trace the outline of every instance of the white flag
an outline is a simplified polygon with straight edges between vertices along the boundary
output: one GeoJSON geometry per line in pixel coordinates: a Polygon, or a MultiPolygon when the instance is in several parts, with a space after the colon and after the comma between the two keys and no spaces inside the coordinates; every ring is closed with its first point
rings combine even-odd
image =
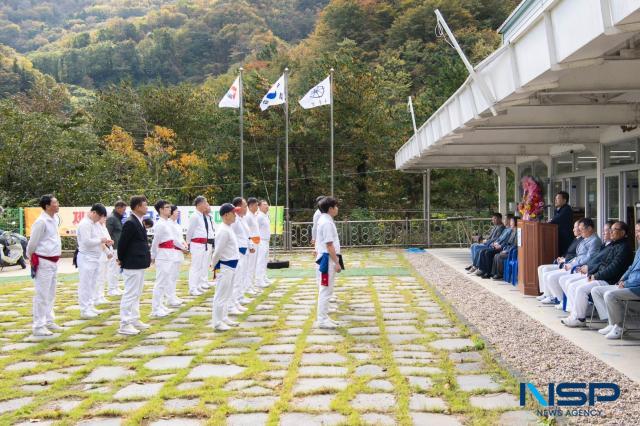
{"type": "Polygon", "coordinates": [[[263,98],[260,104],[261,111],[264,111],[270,107],[270,106],[284,104],[285,102],[285,78],[284,73],[263,98]]]}
{"type": "Polygon", "coordinates": [[[239,75],[235,80],[232,85],[228,91],[224,96],[219,103],[219,108],[239,108],[240,106],[239,80],[239,75]]]}
{"type": "Polygon", "coordinates": [[[299,103],[303,108],[308,109],[320,106],[327,105],[331,104],[331,86],[330,77],[328,77],[310,90],[299,102],[299,103]]]}

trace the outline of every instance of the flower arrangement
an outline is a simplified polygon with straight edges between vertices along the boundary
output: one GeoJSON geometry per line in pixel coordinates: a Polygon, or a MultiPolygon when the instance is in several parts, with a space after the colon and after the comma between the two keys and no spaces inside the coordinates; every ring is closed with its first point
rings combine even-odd
{"type": "Polygon", "coordinates": [[[523,220],[535,220],[543,211],[544,207],[544,203],[541,184],[535,180],[532,176],[526,176],[522,178],[521,182],[524,194],[521,203],[518,204],[518,208],[523,220]]]}

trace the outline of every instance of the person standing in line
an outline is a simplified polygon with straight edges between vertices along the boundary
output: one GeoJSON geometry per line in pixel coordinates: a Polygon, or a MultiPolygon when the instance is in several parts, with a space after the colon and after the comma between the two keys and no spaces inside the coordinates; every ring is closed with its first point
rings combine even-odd
{"type": "MultiPolygon", "coordinates": [[[[101,247],[101,255],[99,260],[99,264],[96,288],[96,292],[94,296],[94,306],[110,303],[110,301],[105,298],[105,284],[107,283],[109,266],[114,257],[113,247],[102,244],[101,247]]],[[[107,217],[105,216],[100,218],[99,223],[102,233],[105,238],[110,239],[110,235],[105,225],[107,217]]]]}
{"type": "Polygon", "coordinates": [[[140,320],[139,306],[144,284],[144,272],[150,266],[151,260],[147,231],[142,221],[148,210],[147,199],[143,196],[133,196],[130,201],[131,214],[128,220],[124,223],[118,247],[118,260],[123,270],[124,284],[125,288],[120,305],[120,326],[118,333],[124,335],[138,335],[141,330],[148,329],[149,325],[140,320]]]}
{"type": "Polygon", "coordinates": [[[260,240],[260,234],[256,214],[258,210],[258,200],[251,196],[247,201],[248,212],[243,219],[246,223],[249,234],[249,244],[253,246],[253,250],[249,250],[247,261],[247,267],[245,287],[255,293],[260,293],[263,287],[256,285],[256,274],[258,255],[260,240]]]}
{"type": "Polygon", "coordinates": [[[99,203],[95,203],[91,208],[89,213],[82,220],[78,226],[77,233],[77,243],[78,247],[77,264],[79,273],[78,296],[78,300],[80,308],[80,317],[83,319],[93,319],[103,312],[95,308],[94,301],[97,291],[97,282],[103,243],[106,247],[112,245],[113,241],[104,236],[99,220],[107,214],[105,206],[99,203]]]}
{"type": "Polygon", "coordinates": [[[267,287],[270,283],[266,274],[269,254],[269,247],[271,232],[270,233],[269,205],[266,200],[260,200],[258,204],[257,220],[260,238],[260,242],[258,248],[256,274],[256,285],[263,287],[267,287]]]}
{"type": "Polygon", "coordinates": [[[32,331],[34,336],[51,336],[56,331],[61,331],[62,327],[55,323],[54,308],[57,276],[57,263],[61,255],[61,240],[58,230],[58,222],[55,216],[59,210],[59,202],[51,193],[40,197],[39,204],[43,211],[33,224],[31,228],[31,235],[27,245],[26,253],[30,260],[31,266],[31,275],[34,280],[33,315],[32,331]]]}
{"type": "Polygon", "coordinates": [[[317,229],[318,221],[322,213],[319,207],[320,203],[325,196],[322,195],[317,197],[315,201],[316,209],[312,218],[313,223],[311,232],[312,236],[311,243],[314,247],[314,256],[317,252],[317,243],[316,245],[317,237],[317,229]]]}
{"type": "Polygon", "coordinates": [[[238,197],[231,202],[235,209],[235,220],[231,226],[236,236],[239,253],[239,260],[235,272],[233,287],[234,291],[232,300],[234,303],[230,313],[234,314],[236,309],[240,312],[246,310],[243,305],[250,303],[252,300],[246,297],[245,279],[249,246],[248,230],[243,220],[247,212],[247,204],[244,198],[238,197]]]}
{"type": "Polygon", "coordinates": [[[316,275],[318,287],[318,299],[317,320],[316,324],[317,328],[334,329],[339,325],[328,316],[330,309],[330,302],[333,292],[335,281],[335,274],[341,272],[343,268],[343,264],[341,256],[340,243],[334,220],[338,213],[338,201],[331,197],[325,197],[320,202],[320,210],[322,214],[318,221],[316,240],[317,250],[318,248],[316,262],[318,266],[316,275]]]}
{"type": "Polygon", "coordinates": [[[223,222],[216,235],[214,255],[212,259],[215,269],[220,271],[218,276],[218,280],[215,293],[212,304],[212,325],[216,331],[225,331],[229,330],[231,326],[238,326],[238,323],[229,319],[227,311],[233,297],[234,289],[234,274],[236,273],[240,254],[236,237],[236,234],[231,227],[236,218],[236,208],[228,203],[224,203],[220,209],[220,215],[223,222]]]}
{"type": "MultiPolygon", "coordinates": [[[[213,282],[209,282],[209,272],[212,267],[213,252],[215,247],[215,227],[212,214],[212,209],[210,204],[206,212],[205,217],[208,223],[210,231],[210,235],[208,239],[207,254],[207,264],[205,270],[205,272],[202,277],[202,281],[201,288],[206,289],[212,288],[216,284],[213,282]]],[[[215,272],[214,275],[215,278],[215,272]]]]}
{"type": "Polygon", "coordinates": [[[207,266],[209,262],[209,241],[213,236],[213,231],[210,220],[208,218],[209,205],[205,196],[197,196],[194,201],[194,205],[196,210],[190,219],[186,236],[186,240],[191,254],[191,263],[189,273],[189,294],[192,296],[201,296],[208,288],[204,288],[203,277],[206,282],[208,275],[207,266]]]}
{"type": "Polygon", "coordinates": [[[170,292],[171,282],[174,275],[172,271],[175,267],[177,250],[181,249],[177,246],[181,243],[175,239],[175,230],[173,225],[169,220],[171,212],[171,204],[164,200],[160,200],[155,203],[154,207],[160,217],[154,227],[154,235],[151,250],[151,258],[156,267],[156,277],[152,295],[152,309],[151,316],[155,318],[162,318],[168,316],[172,311],[164,303],[165,296],[170,292]]]}
{"type": "Polygon", "coordinates": [[[169,221],[172,226],[172,229],[174,233],[174,240],[176,247],[174,254],[174,264],[171,270],[171,281],[166,296],[168,300],[168,304],[170,308],[180,307],[185,302],[177,296],[176,291],[177,283],[182,265],[184,261],[184,254],[188,252],[186,243],[183,237],[183,230],[181,225],[179,222],[180,216],[180,212],[177,206],[172,205],[169,221]]]}
{"type": "Polygon", "coordinates": [[[106,227],[109,233],[110,239],[114,241],[113,247],[114,255],[108,263],[108,296],[120,296],[124,293],[119,287],[119,280],[121,277],[121,269],[117,262],[117,250],[118,244],[122,230],[122,226],[124,215],[126,211],[127,205],[124,201],[120,200],[115,203],[113,211],[108,217],[106,221],[106,227]]]}

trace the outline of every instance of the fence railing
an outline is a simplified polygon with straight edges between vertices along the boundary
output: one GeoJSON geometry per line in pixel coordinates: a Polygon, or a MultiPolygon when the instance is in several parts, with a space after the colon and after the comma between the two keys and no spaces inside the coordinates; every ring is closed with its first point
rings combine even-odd
{"type": "MultiPolygon", "coordinates": [[[[335,221],[342,247],[411,246],[427,246],[426,221],[421,219],[407,219],[403,220],[335,221]]],[[[461,247],[469,245],[474,235],[486,235],[491,225],[490,218],[465,218],[431,219],[430,224],[430,247],[461,247]]],[[[312,222],[291,222],[290,227],[290,242],[289,247],[293,249],[302,249],[311,247],[312,222]]]]}

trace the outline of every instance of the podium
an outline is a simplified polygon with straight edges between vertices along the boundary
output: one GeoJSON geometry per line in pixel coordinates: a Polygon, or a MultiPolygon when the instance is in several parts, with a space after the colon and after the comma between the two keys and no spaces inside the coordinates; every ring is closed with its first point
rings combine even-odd
{"type": "Polygon", "coordinates": [[[540,295],[537,270],[538,266],[545,264],[551,264],[558,256],[558,238],[557,225],[553,224],[522,220],[518,222],[517,226],[518,262],[518,288],[525,295],[536,296],[540,295]]]}

